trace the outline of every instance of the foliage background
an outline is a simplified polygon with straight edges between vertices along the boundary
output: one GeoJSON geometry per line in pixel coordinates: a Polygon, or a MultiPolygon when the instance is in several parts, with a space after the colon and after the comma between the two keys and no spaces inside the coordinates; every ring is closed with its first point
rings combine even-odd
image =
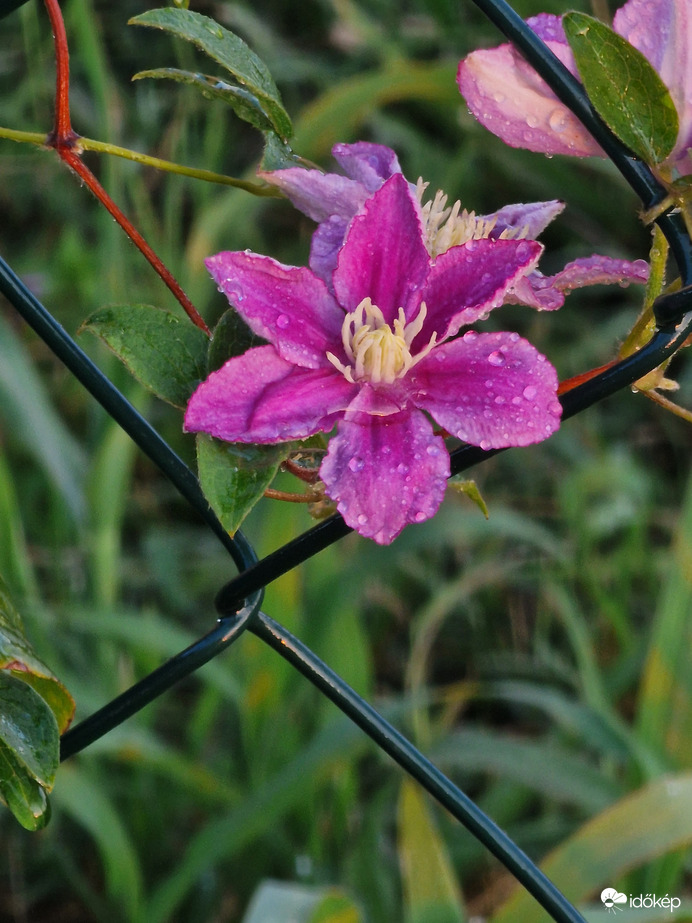
{"type": "MultiPolygon", "coordinates": [[[[491,508],[488,522],[463,498],[450,496],[436,520],[409,530],[389,549],[351,537],[268,588],[265,610],[295,632],[399,725],[537,859],[574,836],[588,820],[665,773],[692,770],[690,669],[690,503],[685,511],[691,431],[641,397],[623,392],[568,423],[549,443],[496,456],[472,472],[491,508]]],[[[51,824],[40,834],[26,834],[5,811],[0,816],[0,918],[15,921],[242,920],[253,892],[270,878],[311,888],[337,887],[346,896],[342,920],[442,922],[501,913],[511,883],[465,831],[401,786],[402,775],[268,650],[246,636],[233,649],[60,769],[51,824]],[[421,892],[421,878],[435,884],[432,897],[421,892]]],[[[214,594],[231,573],[227,556],[168,485],[4,304],[0,304],[0,562],[38,651],[75,696],[83,718],[211,626],[214,594]]],[[[636,219],[637,203],[607,162],[572,161],[509,150],[470,119],[453,81],[460,56],[499,37],[471,3],[448,0],[262,0],[259,4],[193,1],[190,6],[238,32],[267,61],[297,126],[296,151],[328,168],[331,143],[365,138],[393,146],[409,178],[420,176],[482,214],[510,202],[562,198],[569,207],[545,235],[544,272],[593,251],[634,258],[646,256],[650,236],[636,219]]],[[[73,123],[80,133],[215,171],[251,176],[261,152],[260,137],[223,107],[185,87],[129,79],[144,67],[195,66],[195,52],[159,33],[127,27],[127,19],[148,8],[140,1],[64,0],[72,54],[73,123]]],[[[175,310],[171,297],[116,227],[50,154],[4,141],[0,143],[0,250],[71,333],[96,308],[114,302],[148,302],[175,310]]],[[[201,263],[219,249],[255,249],[291,263],[305,261],[312,227],[287,204],[151,172],[120,160],[88,158],[90,165],[158,251],[211,324],[225,307],[201,263]]],[[[595,902],[604,884],[632,893],[690,894],[689,855],[678,848],[692,841],[691,796],[678,793],[671,819],[647,801],[600,829],[597,849],[582,850],[565,875],[581,889],[574,899],[595,902]],[[637,858],[623,842],[623,829],[650,848],[637,858]]],[[[495,323],[519,330],[547,354],[563,378],[608,361],[637,314],[639,290],[596,289],[574,293],[556,316],[508,306],[495,323]]],[[[54,78],[50,35],[42,4],[32,2],[0,23],[0,124],[30,130],[50,129],[54,78]]],[[[180,415],[143,392],[86,332],[79,342],[191,464],[194,444],[180,433],[180,415]]],[[[246,524],[260,554],[269,551],[311,525],[303,509],[264,501],[246,524]]],[[[520,14],[565,11],[561,2],[516,2],[520,14]]],[[[688,367],[677,364],[683,398],[691,392],[688,367]]]]}

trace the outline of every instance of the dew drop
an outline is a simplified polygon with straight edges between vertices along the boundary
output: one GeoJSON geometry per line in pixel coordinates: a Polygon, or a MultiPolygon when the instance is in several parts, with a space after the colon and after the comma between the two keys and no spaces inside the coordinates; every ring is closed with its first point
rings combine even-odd
{"type": "Polygon", "coordinates": [[[517,395],[512,398],[512,404],[516,406],[522,403],[522,397],[518,395],[517,395]]]}
{"type": "Polygon", "coordinates": [[[502,395],[497,395],[494,399],[494,403],[497,405],[501,405],[505,403],[505,399],[502,395]]]}
{"type": "Polygon", "coordinates": [[[368,517],[364,514],[362,513],[358,515],[357,520],[358,524],[362,526],[366,525],[368,522],[368,517]]]}
{"type": "Polygon", "coordinates": [[[348,467],[351,471],[355,473],[361,471],[364,466],[364,461],[361,457],[355,456],[350,459],[348,463],[348,467]]]}
{"type": "Polygon", "coordinates": [[[426,513],[423,511],[418,511],[415,515],[414,520],[419,523],[425,521],[427,517],[426,513]]]}
{"type": "Polygon", "coordinates": [[[409,470],[409,467],[403,463],[401,463],[397,466],[396,470],[398,474],[403,475],[407,474],[409,470]]]}
{"type": "Polygon", "coordinates": [[[290,318],[285,314],[279,314],[276,320],[276,326],[281,329],[285,329],[289,326],[290,322],[290,318]]]}
{"type": "Polygon", "coordinates": [[[466,342],[472,342],[476,340],[478,336],[478,333],[472,330],[465,332],[462,339],[466,342]]]}
{"type": "Polygon", "coordinates": [[[551,130],[559,134],[564,132],[568,126],[568,119],[566,113],[561,109],[556,109],[549,115],[548,124],[551,130]]]}
{"type": "Polygon", "coordinates": [[[426,453],[431,457],[435,457],[440,454],[440,450],[437,445],[431,444],[426,447],[426,453]]]}
{"type": "Polygon", "coordinates": [[[491,443],[487,440],[481,440],[479,445],[482,450],[487,451],[491,448],[491,443]]]}
{"type": "Polygon", "coordinates": [[[523,391],[523,396],[526,400],[531,401],[535,399],[537,392],[537,388],[533,386],[527,386],[523,391]]]}
{"type": "Polygon", "coordinates": [[[504,366],[506,362],[506,358],[504,354],[499,350],[495,350],[488,355],[487,360],[491,365],[496,367],[500,367],[504,366]]]}

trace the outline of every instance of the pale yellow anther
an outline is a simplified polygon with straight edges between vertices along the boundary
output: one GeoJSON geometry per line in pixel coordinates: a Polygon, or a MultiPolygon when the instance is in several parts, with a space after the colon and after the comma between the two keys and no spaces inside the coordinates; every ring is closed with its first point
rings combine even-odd
{"type": "MultiPolygon", "coordinates": [[[[417,182],[416,193],[422,211],[427,248],[431,256],[435,258],[452,247],[461,245],[469,241],[488,238],[495,227],[496,217],[485,218],[476,216],[475,212],[462,211],[458,199],[451,207],[447,207],[447,196],[439,189],[432,200],[423,204],[423,197],[429,185],[420,178],[417,182]]],[[[504,229],[495,239],[523,239],[527,237],[528,227],[514,229],[504,229]]]]}
{"type": "Polygon", "coordinates": [[[393,329],[385,320],[381,310],[366,297],[354,311],[346,315],[342,327],[342,340],[345,354],[351,365],[344,364],[331,352],[327,353],[327,359],[353,383],[366,380],[374,384],[389,384],[402,377],[434,347],[437,334],[433,334],[428,344],[414,357],[411,352],[412,342],[422,328],[427,312],[425,304],[421,303],[417,317],[407,324],[403,308],[399,308],[397,317],[393,322],[393,329]]]}

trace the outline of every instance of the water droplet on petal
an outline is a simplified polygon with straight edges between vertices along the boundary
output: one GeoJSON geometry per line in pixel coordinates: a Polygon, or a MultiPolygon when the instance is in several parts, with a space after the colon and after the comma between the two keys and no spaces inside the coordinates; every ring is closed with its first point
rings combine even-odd
{"type": "Polygon", "coordinates": [[[426,446],[426,452],[429,456],[434,457],[438,456],[440,454],[440,450],[438,446],[434,444],[426,446]]]}
{"type": "Polygon", "coordinates": [[[566,130],[568,126],[568,118],[566,112],[561,109],[556,109],[549,115],[548,124],[551,130],[559,134],[566,130]]]}
{"type": "Polygon", "coordinates": [[[464,333],[463,338],[464,342],[472,342],[477,339],[478,333],[472,330],[471,330],[464,333]]]}
{"type": "Polygon", "coordinates": [[[488,355],[487,360],[490,364],[496,367],[500,367],[504,366],[506,362],[506,358],[504,354],[499,350],[495,350],[488,355]]]}
{"type": "Polygon", "coordinates": [[[512,404],[516,406],[522,403],[522,397],[518,395],[515,395],[512,399],[512,404]]]}
{"type": "Polygon", "coordinates": [[[368,517],[364,514],[362,513],[358,515],[357,520],[358,524],[362,526],[366,525],[368,521],[368,517]]]}
{"type": "Polygon", "coordinates": [[[404,475],[408,473],[409,469],[409,467],[403,463],[400,463],[397,467],[396,471],[401,475],[404,475]]]}
{"type": "Polygon", "coordinates": [[[494,403],[497,405],[501,405],[505,403],[505,399],[502,395],[497,395],[494,399],[494,403]]]}
{"type": "Polygon", "coordinates": [[[530,401],[534,400],[537,394],[537,388],[533,386],[527,386],[523,391],[523,396],[526,400],[530,401]]]}
{"type": "Polygon", "coordinates": [[[419,523],[425,521],[427,517],[426,513],[423,511],[418,511],[415,515],[414,520],[419,523]]]}
{"type": "Polygon", "coordinates": [[[480,448],[484,450],[485,451],[489,450],[491,447],[491,443],[487,440],[481,440],[480,443],[480,448]]]}
{"type": "Polygon", "coordinates": [[[285,314],[279,314],[276,320],[276,326],[281,329],[285,329],[289,326],[290,322],[290,318],[285,314]]]}
{"type": "Polygon", "coordinates": [[[358,472],[362,470],[364,466],[364,461],[361,457],[355,456],[350,459],[348,463],[348,467],[353,473],[358,472]]]}

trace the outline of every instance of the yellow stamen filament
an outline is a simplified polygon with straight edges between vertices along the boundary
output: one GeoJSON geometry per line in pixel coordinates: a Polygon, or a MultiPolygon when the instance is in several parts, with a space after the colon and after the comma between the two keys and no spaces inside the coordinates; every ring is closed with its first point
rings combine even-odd
{"type": "Polygon", "coordinates": [[[366,297],[354,311],[346,315],[342,327],[342,340],[345,354],[351,365],[344,364],[331,352],[327,353],[328,360],[352,383],[365,380],[375,384],[389,384],[402,377],[435,346],[437,334],[433,334],[428,344],[415,357],[411,353],[412,342],[422,328],[427,314],[426,304],[422,302],[415,320],[407,323],[403,307],[399,308],[397,317],[393,322],[393,329],[385,320],[381,310],[366,297]]]}
{"type": "MultiPolygon", "coordinates": [[[[434,258],[451,248],[465,243],[469,241],[489,238],[497,221],[496,217],[485,218],[476,216],[475,212],[462,211],[458,199],[451,207],[447,207],[447,196],[438,189],[433,200],[423,203],[422,199],[429,184],[418,178],[416,193],[423,215],[427,246],[430,255],[434,258]]],[[[511,229],[506,227],[495,239],[525,239],[528,234],[528,227],[511,229]]]]}

